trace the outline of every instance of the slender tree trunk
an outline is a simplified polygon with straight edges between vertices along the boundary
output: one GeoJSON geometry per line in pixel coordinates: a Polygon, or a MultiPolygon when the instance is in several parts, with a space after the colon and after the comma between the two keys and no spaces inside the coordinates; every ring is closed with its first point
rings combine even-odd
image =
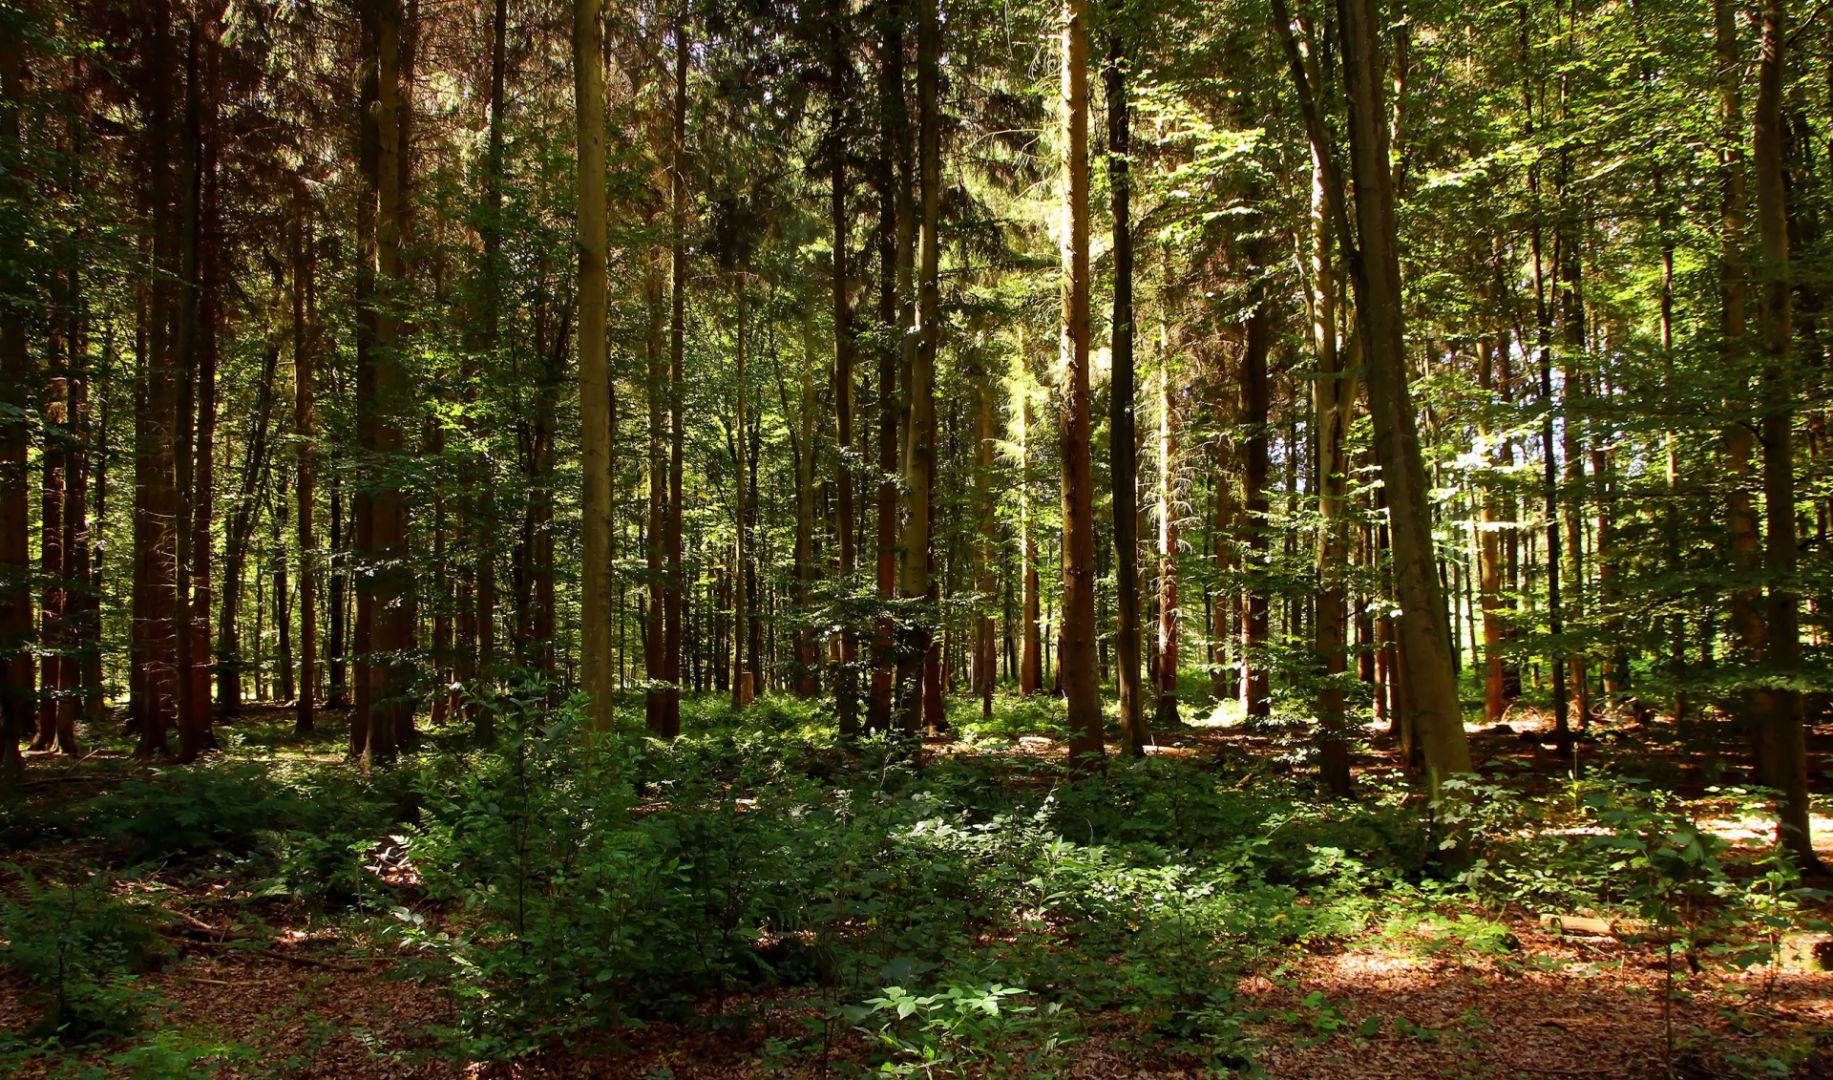
{"type": "Polygon", "coordinates": [[[1071,760],[1099,759],[1104,753],[1104,735],[1095,666],[1096,657],[1094,529],[1089,461],[1091,445],[1089,371],[1089,278],[1087,16],[1086,0],[1064,0],[1061,15],[1064,216],[1066,227],[1062,247],[1062,356],[1065,367],[1061,419],[1063,545],[1062,556],[1063,589],[1060,658],[1061,685],[1066,698],[1071,760]]]}
{"type": "MultiPolygon", "coordinates": [[[[26,304],[10,302],[0,309],[0,786],[13,787],[24,777],[19,742],[31,733],[35,675],[32,647],[32,613],[28,519],[28,455],[32,365],[27,349],[26,304]]],[[[0,173],[0,191],[9,202],[24,203],[24,172],[14,157],[23,148],[20,112],[23,82],[23,43],[19,34],[0,35],[0,154],[6,154],[0,173]]],[[[24,249],[26,216],[10,212],[0,216],[0,238],[8,252],[24,249]]],[[[17,259],[0,259],[0,292],[10,299],[26,294],[26,281],[17,259]]]]}
{"type": "MultiPolygon", "coordinates": [[[[1723,179],[1719,244],[1722,360],[1728,371],[1742,374],[1747,370],[1747,288],[1742,254],[1746,236],[1746,182],[1742,140],[1741,51],[1737,43],[1736,9],[1728,0],[1714,0],[1720,90],[1720,116],[1724,146],[1721,159],[1723,179]]],[[[1755,582],[1759,575],[1762,540],[1753,498],[1755,435],[1752,426],[1737,419],[1745,410],[1748,395],[1738,392],[1728,404],[1733,420],[1726,433],[1726,516],[1733,564],[1745,582],[1755,582]]],[[[1737,654],[1746,663],[1755,662],[1767,649],[1761,591],[1753,584],[1736,587],[1730,595],[1730,620],[1737,654]]],[[[1740,692],[1738,709],[1762,761],[1760,725],[1769,708],[1763,690],[1740,692]]]]}
{"type": "MultiPolygon", "coordinates": [[[[283,539],[285,532],[285,502],[279,492],[275,492],[274,502],[270,508],[273,608],[277,642],[275,672],[277,702],[290,705],[296,695],[295,673],[291,633],[292,613],[291,592],[286,554],[283,539]]],[[[284,486],[283,477],[279,483],[284,486]]]]}
{"type": "Polygon", "coordinates": [[[579,258],[578,335],[583,491],[582,497],[583,541],[581,580],[581,676],[589,704],[588,720],[593,729],[604,734],[614,729],[616,669],[610,634],[614,610],[612,559],[613,530],[612,381],[606,350],[606,203],[604,83],[599,0],[575,0],[573,38],[578,157],[578,244],[579,258]]]}
{"type": "MultiPolygon", "coordinates": [[[[261,375],[256,387],[255,413],[241,468],[239,481],[225,539],[222,599],[218,615],[216,655],[218,709],[227,714],[240,707],[242,696],[242,673],[246,663],[238,640],[244,572],[253,535],[255,514],[269,469],[269,433],[275,399],[280,343],[277,334],[271,335],[265,347],[261,375]]],[[[341,593],[334,595],[334,613],[341,611],[341,593]]],[[[279,282],[276,277],[272,287],[278,305],[279,282]]],[[[334,497],[334,532],[338,505],[334,497]]]]}
{"type": "MultiPolygon", "coordinates": [[[[1270,641],[1268,586],[1270,524],[1268,495],[1270,399],[1267,363],[1271,334],[1270,309],[1259,287],[1255,286],[1253,306],[1245,324],[1239,423],[1244,426],[1243,512],[1240,521],[1244,542],[1247,585],[1241,605],[1242,696],[1246,717],[1264,720],[1270,713],[1271,688],[1267,652],[1270,641]]],[[[1249,273],[1257,275],[1263,263],[1257,241],[1250,243],[1249,273]]]]}
{"type": "Polygon", "coordinates": [[[1425,475],[1404,363],[1404,337],[1393,194],[1378,61],[1379,22],[1371,0],[1344,0],[1343,59],[1360,253],[1355,263],[1358,321],[1362,328],[1375,447],[1389,501],[1401,635],[1408,696],[1425,754],[1431,797],[1439,800],[1444,779],[1472,770],[1442,612],[1442,603],[1433,569],[1433,547],[1425,475]]]}
{"type": "MultiPolygon", "coordinates": [[[[937,231],[940,202],[938,79],[940,30],[935,0],[917,0],[917,61],[920,222],[916,348],[909,355],[906,403],[908,410],[901,455],[903,480],[907,501],[900,541],[899,595],[907,601],[930,599],[932,548],[931,505],[937,430],[933,384],[939,332],[939,249],[937,231]]],[[[925,716],[924,687],[932,681],[925,669],[931,660],[933,604],[921,619],[908,619],[898,648],[897,707],[899,728],[906,737],[914,737],[925,716]]]]}
{"type": "MultiPolygon", "coordinates": [[[[736,314],[736,350],[733,441],[734,469],[735,540],[732,579],[733,597],[731,706],[735,711],[744,709],[752,702],[756,682],[747,667],[747,648],[751,621],[750,610],[754,600],[747,571],[750,554],[748,549],[747,464],[749,433],[747,418],[748,387],[747,383],[748,323],[746,270],[741,269],[734,283],[736,314]]],[[[752,667],[757,667],[757,655],[752,651],[750,661],[752,667]]]]}
{"type": "Polygon", "coordinates": [[[375,238],[369,307],[368,393],[359,385],[359,411],[367,411],[368,448],[379,468],[359,511],[357,549],[365,568],[358,587],[359,695],[352,725],[353,746],[366,768],[393,758],[410,730],[413,706],[406,655],[412,641],[407,540],[407,503],[391,468],[404,452],[403,419],[409,394],[400,342],[403,268],[401,257],[403,193],[401,70],[401,14],[397,0],[364,0],[362,10],[375,73],[373,119],[368,126],[374,143],[365,197],[374,203],[375,238]]]}
{"type": "Polygon", "coordinates": [[[194,469],[197,405],[206,286],[204,281],[202,205],[206,160],[202,59],[204,28],[200,13],[193,13],[188,26],[185,83],[183,172],[179,191],[180,243],[180,299],[175,336],[177,392],[176,430],[171,450],[176,492],[174,527],[176,598],[173,620],[176,719],[179,727],[179,761],[192,761],[207,747],[195,721],[198,711],[193,667],[204,659],[193,655],[195,642],[192,573],[194,534],[191,527],[196,490],[194,469]]]}
{"type": "MultiPolygon", "coordinates": [[[[1110,399],[1110,457],[1116,566],[1116,651],[1120,724],[1129,751],[1141,755],[1150,737],[1143,714],[1139,653],[1141,646],[1137,520],[1137,445],[1135,428],[1133,274],[1133,245],[1130,212],[1130,151],[1128,69],[1130,64],[1117,29],[1110,29],[1104,70],[1107,110],[1107,152],[1111,199],[1114,269],[1110,399]]],[[[1159,708],[1162,713],[1166,700],[1161,692],[1159,708]]],[[[1161,417],[1161,450],[1165,430],[1161,417]]],[[[1170,706],[1175,718],[1175,697],[1170,706]]]]}
{"type": "Polygon", "coordinates": [[[1042,686],[1042,648],[1037,544],[1030,503],[1033,480],[1030,441],[1033,415],[1024,327],[1018,329],[1018,368],[1020,481],[1019,500],[1019,552],[1021,563],[1021,650],[1018,681],[1021,696],[1029,697],[1039,692],[1042,686]]]}
{"type": "Polygon", "coordinates": [[[67,646],[63,632],[69,574],[64,545],[65,495],[69,440],[69,359],[67,342],[60,333],[52,340],[49,352],[50,369],[41,404],[43,448],[40,457],[40,577],[43,583],[39,611],[39,639],[42,661],[37,706],[37,726],[29,747],[34,750],[49,750],[56,744],[58,711],[63,694],[61,655],[67,646]]]}
{"type": "MultiPolygon", "coordinates": [[[[1582,438],[1586,406],[1583,400],[1584,373],[1579,369],[1587,344],[1581,285],[1579,251],[1562,227],[1555,235],[1554,254],[1563,341],[1560,356],[1563,419],[1560,436],[1563,465],[1563,558],[1565,615],[1581,620],[1585,613],[1587,594],[1584,548],[1585,457],[1582,438]]],[[[1570,699],[1580,730],[1589,726],[1591,708],[1587,665],[1583,655],[1567,651],[1566,661],[1570,699]]]]}
{"type": "Polygon", "coordinates": [[[651,734],[668,739],[669,714],[665,656],[668,584],[666,562],[668,499],[668,436],[669,356],[664,352],[663,269],[660,251],[652,250],[644,254],[645,272],[643,290],[647,322],[645,338],[645,396],[647,411],[647,503],[643,542],[647,596],[642,602],[642,648],[645,679],[645,727],[651,734]]]}
{"type": "MultiPolygon", "coordinates": [[[[880,273],[880,321],[890,331],[908,326],[913,257],[913,169],[906,141],[908,128],[904,70],[904,24],[906,16],[903,0],[895,0],[884,8],[885,27],[880,70],[881,131],[882,153],[879,235],[880,273]]],[[[910,345],[907,333],[887,333],[879,358],[879,463],[881,478],[878,491],[876,584],[880,600],[889,604],[898,591],[897,475],[899,468],[897,372],[910,345]]],[[[895,650],[893,623],[887,615],[875,626],[874,666],[867,722],[867,730],[889,732],[892,721],[895,650]]]]}
{"type": "Polygon", "coordinates": [[[975,594],[972,621],[971,687],[980,700],[983,720],[992,719],[993,698],[998,678],[998,656],[995,619],[992,606],[998,593],[997,552],[997,492],[995,488],[996,386],[990,368],[977,371],[974,458],[974,484],[978,513],[977,535],[972,555],[973,590],[975,594]]]}
{"type": "Polygon", "coordinates": [[[1159,346],[1158,490],[1157,499],[1159,582],[1159,603],[1156,647],[1157,697],[1154,722],[1161,727],[1175,727],[1179,722],[1179,544],[1177,405],[1172,386],[1168,337],[1161,323],[1159,346]]]}
{"type": "MultiPolygon", "coordinates": [[[[854,478],[846,454],[853,441],[854,345],[849,268],[849,228],[852,216],[848,204],[847,157],[837,146],[844,137],[845,98],[853,83],[848,16],[849,6],[841,0],[829,0],[827,11],[832,36],[830,57],[833,100],[829,125],[837,144],[831,160],[829,202],[833,254],[831,294],[834,341],[832,388],[836,424],[833,463],[836,490],[835,527],[839,579],[850,591],[856,563],[855,537],[854,478]]],[[[841,628],[835,693],[838,729],[843,738],[858,732],[857,639],[851,625],[841,628]]]]}
{"type": "Polygon", "coordinates": [[[342,708],[350,704],[346,674],[347,573],[344,568],[347,561],[348,533],[344,521],[342,488],[334,475],[329,500],[329,542],[331,553],[328,598],[328,619],[326,651],[328,662],[327,706],[342,708]]]}
{"type": "Polygon", "coordinates": [[[179,71],[171,28],[178,22],[164,0],[147,5],[142,112],[146,119],[144,138],[149,177],[151,280],[147,288],[147,334],[142,367],[143,388],[137,413],[136,586],[133,609],[136,639],[131,662],[139,669],[131,719],[139,737],[135,755],[145,758],[163,753],[176,715],[176,638],[178,498],[174,449],[179,427],[177,351],[172,338],[182,310],[181,215],[172,153],[184,144],[182,126],[174,119],[173,84],[179,71]]]}
{"type": "Polygon", "coordinates": [[[295,212],[293,225],[294,405],[296,524],[299,554],[300,684],[295,715],[295,729],[303,733],[313,730],[317,668],[317,556],[314,523],[316,417],[314,395],[314,363],[317,344],[313,247],[314,241],[307,219],[309,212],[303,179],[295,176],[295,212]]]}
{"type": "MultiPolygon", "coordinates": [[[[1794,580],[1797,569],[1793,436],[1795,397],[1793,373],[1790,265],[1782,104],[1788,25],[1787,0],[1765,0],[1752,154],[1756,180],[1756,216],[1763,263],[1759,334],[1763,358],[1761,431],[1767,540],[1763,563],[1768,580],[1766,665],[1784,681],[1794,677],[1800,662],[1798,614],[1794,580]]],[[[1798,691],[1788,682],[1766,691],[1759,739],[1761,772],[1765,783],[1778,791],[1778,840],[1804,869],[1819,866],[1812,842],[1804,728],[1798,691]]]]}
{"type": "Polygon", "coordinates": [[[215,520],[214,477],[217,373],[221,324],[220,299],[226,279],[222,256],[223,239],[217,161],[220,152],[217,104],[221,47],[217,25],[213,21],[206,23],[200,143],[198,149],[201,170],[195,379],[196,383],[196,429],[193,472],[189,493],[190,518],[183,524],[191,530],[188,560],[191,585],[186,633],[189,640],[189,659],[184,676],[189,682],[187,711],[182,720],[180,758],[187,761],[215,745],[211,684],[210,613],[213,600],[211,552],[215,520]]]}
{"type": "Polygon", "coordinates": [[[1312,210],[1312,333],[1319,374],[1313,391],[1320,522],[1315,559],[1318,586],[1316,618],[1313,639],[1323,683],[1318,695],[1320,772],[1326,787],[1338,795],[1348,795],[1351,786],[1345,680],[1347,670],[1348,604],[1345,571],[1348,560],[1346,439],[1359,381],[1354,374],[1361,357],[1345,355],[1339,341],[1335,243],[1331,236],[1339,209],[1323,163],[1327,148],[1314,147],[1312,210]]]}
{"type": "MultiPolygon", "coordinates": [[[[1503,640],[1503,621],[1500,529],[1504,521],[1499,506],[1500,497],[1491,483],[1484,482],[1481,494],[1481,526],[1478,539],[1479,595],[1482,614],[1482,662],[1484,670],[1485,721],[1492,725],[1500,723],[1507,708],[1502,650],[1503,640]]],[[[1479,339],[1479,388],[1489,394],[1497,394],[1498,388],[1495,370],[1497,349],[1491,339],[1479,339]]],[[[1486,412],[1479,424],[1479,433],[1486,443],[1492,436],[1486,412]]],[[[1492,461],[1500,465],[1500,449],[1492,452],[1492,461]]]]}
{"type": "Polygon", "coordinates": [[[675,18],[673,109],[671,152],[671,220],[669,418],[669,472],[664,544],[665,561],[663,677],[668,681],[656,723],[657,732],[671,738],[679,733],[685,586],[682,547],[684,452],[684,351],[686,308],[686,232],[687,192],[685,172],[688,64],[685,5],[675,18]]]}

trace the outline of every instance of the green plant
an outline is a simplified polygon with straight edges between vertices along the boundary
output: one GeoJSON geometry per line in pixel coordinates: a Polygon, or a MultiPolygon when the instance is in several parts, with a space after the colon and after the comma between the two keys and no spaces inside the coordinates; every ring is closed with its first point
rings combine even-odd
{"type": "Polygon", "coordinates": [[[0,959],[27,979],[33,1001],[43,1012],[32,1033],[69,1043],[131,1031],[152,997],[136,977],[163,964],[170,954],[150,910],[114,896],[110,877],[96,874],[84,885],[45,883],[29,871],[9,864],[8,868],[18,881],[20,897],[0,902],[0,933],[5,940],[0,959]]]}
{"type": "Polygon", "coordinates": [[[1028,993],[1024,988],[991,983],[969,985],[951,985],[936,993],[918,994],[899,986],[890,986],[860,1004],[846,1007],[841,1012],[858,1030],[873,1037],[889,1055],[879,1070],[888,1075],[957,1075],[972,1068],[1000,1071],[1018,1062],[1036,1068],[1065,1044],[1062,1034],[1044,1022],[1056,1016],[1061,1006],[1053,1002],[1040,1007],[1015,1001],[1028,993]]]}

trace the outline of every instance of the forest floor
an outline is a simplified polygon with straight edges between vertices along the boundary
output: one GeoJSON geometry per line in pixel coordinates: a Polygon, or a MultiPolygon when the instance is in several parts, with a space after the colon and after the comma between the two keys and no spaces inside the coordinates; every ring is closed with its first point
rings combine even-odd
{"type": "MultiPolygon", "coordinates": [[[[853,1075],[879,1070],[935,1075],[1196,1076],[1232,1068],[1276,1078],[1833,1076],[1833,904],[1804,893],[1770,933],[1764,960],[1741,969],[1722,962],[1737,940],[1642,925],[1624,896],[1582,912],[1504,896],[1479,904],[1448,891],[1382,909],[1379,896],[1358,929],[1315,935],[1245,962],[1232,976],[1233,1050],[1204,1060],[1149,1032],[1145,1012],[1124,1005],[1086,1012],[1045,1057],[886,1062],[885,1043],[864,1024],[848,1024],[806,986],[733,986],[645,1023],[580,1033],[504,1065],[470,1062],[449,1036],[460,1024],[461,984],[390,928],[407,910],[437,925],[463,916],[425,894],[394,837],[379,836],[359,849],[363,871],[387,883],[395,910],[328,910],[256,860],[214,862],[154,831],[194,828],[204,837],[245,807],[200,795],[194,816],[88,831],[77,809],[162,775],[184,786],[183,771],[134,762],[115,739],[77,760],[33,756],[23,806],[10,811],[0,835],[12,850],[0,888],[7,905],[0,979],[0,1073],[20,1076],[565,1077],[735,1077],[853,1075]],[[136,1019],[99,1023],[91,1041],[67,1047],[44,1035],[47,965],[59,976],[99,964],[88,952],[122,946],[92,924],[109,917],[83,890],[95,888],[158,915],[145,960],[84,986],[71,977],[52,990],[136,1019]],[[19,955],[28,934],[40,940],[36,957],[19,955]]],[[[1673,792],[1702,831],[1724,840],[1724,863],[1761,865],[1769,838],[1765,824],[1719,788],[1738,753],[1718,725],[1614,725],[1581,742],[1580,769],[1614,770],[1673,792]]],[[[1559,799],[1573,766],[1534,739],[1541,720],[1530,712],[1472,738],[1485,779],[1529,798],[1559,799]]],[[[328,711],[311,738],[292,736],[289,711],[254,707],[235,720],[224,756],[265,766],[340,763],[344,716],[328,711]]],[[[934,759],[972,758],[1016,785],[1052,786],[1060,776],[1060,733],[1014,725],[925,747],[934,759]]],[[[1271,776],[1294,771],[1292,742],[1279,734],[1209,718],[1171,732],[1153,752],[1200,768],[1237,758],[1271,776]]],[[[1833,725],[1813,731],[1820,855],[1833,866],[1833,800],[1826,789],[1833,725]]],[[[1387,739],[1373,736],[1357,760],[1358,784],[1377,789],[1401,770],[1387,739]]]]}

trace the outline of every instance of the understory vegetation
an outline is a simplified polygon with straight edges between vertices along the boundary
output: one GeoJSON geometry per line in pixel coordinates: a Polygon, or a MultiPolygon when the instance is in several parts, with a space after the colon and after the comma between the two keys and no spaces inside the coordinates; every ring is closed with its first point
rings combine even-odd
{"type": "Polygon", "coordinates": [[[1814,1054],[1819,1033],[1771,996],[1777,982],[1816,970],[1792,945],[1825,933],[1826,901],[1766,839],[1736,842],[1735,823],[1764,820],[1767,794],[1664,769],[1648,745],[1620,755],[1601,743],[1578,771],[1500,757],[1466,800],[1465,848],[1442,848],[1403,775],[1370,758],[1357,799],[1336,799],[1282,760],[1276,726],[1183,727],[1153,756],[1111,760],[1104,775],[1076,777],[1063,767],[1049,706],[1001,699],[990,722],[961,706],[955,743],[915,759],[890,740],[839,743],[818,708],[772,698],[736,717],[724,702],[688,700],[693,732],[669,743],[583,738],[577,707],[503,706],[496,748],[476,751],[455,731],[437,752],[368,777],[318,760],[326,748],[251,719],[234,727],[222,759],[185,769],[77,763],[4,813],[4,838],[21,850],[4,875],[5,1015],[29,1008],[36,1021],[8,1035],[1,1063],[48,1075],[328,1075],[317,1055],[340,1034],[299,1006],[227,1022],[187,1008],[193,978],[239,958],[295,976],[362,970],[365,981],[437,1001],[437,1018],[408,1046],[373,1040],[371,1057],[437,1076],[471,1062],[675,1076],[629,1065],[658,1030],[764,1075],[1075,1075],[1117,1042],[1164,1070],[1255,1072],[1284,1046],[1337,1054],[1395,1042],[1480,1062],[1487,1035],[1481,995],[1454,1025],[1421,1023],[1402,1004],[1318,981],[1306,965],[1353,951],[1506,984],[1584,967],[1522,941],[1562,918],[1664,967],[1655,1039],[1667,1061],[1703,1074],[1788,1075],[1814,1054]],[[1728,1022],[1748,1032],[1729,1045],[1717,1033],[1728,1022]]]}

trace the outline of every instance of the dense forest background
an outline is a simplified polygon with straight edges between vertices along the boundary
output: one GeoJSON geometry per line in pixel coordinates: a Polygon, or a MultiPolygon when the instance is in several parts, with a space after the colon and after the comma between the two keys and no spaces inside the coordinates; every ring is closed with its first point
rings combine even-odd
{"type": "Polygon", "coordinates": [[[558,5],[512,0],[3,0],[0,49],[0,827],[18,855],[0,888],[2,1061],[41,1072],[353,1074],[511,1061],[578,1075],[709,1069],[1088,1075],[1203,1068],[1346,1076],[1345,1069],[1667,1076],[1825,1069],[1824,895],[1833,671],[1833,17],[1824,3],[1657,0],[1216,0],[680,0],[558,5]],[[1320,956],[1458,957],[1436,992],[1516,977],[1523,1004],[1465,1010],[1461,1043],[1406,994],[1339,1005],[1320,956]],[[1620,958],[1605,1013],[1658,1012],[1545,1047],[1515,1028],[1560,1012],[1549,968],[1609,948],[1620,958]],[[309,971],[321,994],[199,1028],[198,995],[309,971]],[[384,1002],[412,983],[400,1029],[357,1039],[330,1001],[384,1002]],[[708,1048],[697,1065],[630,1036],[653,1021],[708,1048]]]}

